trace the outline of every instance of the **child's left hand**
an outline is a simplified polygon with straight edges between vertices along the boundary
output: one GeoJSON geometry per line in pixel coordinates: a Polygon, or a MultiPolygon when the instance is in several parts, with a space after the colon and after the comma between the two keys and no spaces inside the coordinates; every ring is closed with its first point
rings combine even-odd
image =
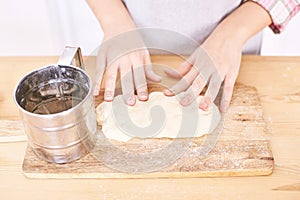
{"type": "Polygon", "coordinates": [[[224,89],[220,106],[221,112],[226,112],[232,96],[234,85],[238,74],[241,61],[241,47],[229,39],[230,38],[222,40],[212,37],[208,38],[191,56],[174,71],[169,69],[164,72],[171,76],[179,76],[183,78],[175,85],[171,88],[165,91],[165,95],[170,96],[185,91],[183,96],[180,100],[181,105],[188,105],[199,95],[207,84],[208,88],[201,103],[200,101],[199,107],[203,110],[207,110],[218,94],[222,83],[224,80],[224,89]]]}
{"type": "Polygon", "coordinates": [[[221,101],[220,108],[221,112],[226,112],[229,106],[233,91],[234,86],[239,70],[241,62],[241,56],[242,48],[247,40],[262,30],[266,26],[271,24],[272,20],[267,11],[255,2],[247,1],[228,16],[220,23],[203,44],[202,46],[198,48],[188,60],[183,63],[174,71],[169,70],[165,72],[172,76],[179,76],[184,77],[177,84],[170,89],[165,91],[165,95],[173,95],[181,92],[186,91],[181,100],[181,105],[187,105],[191,103],[194,98],[198,96],[206,85],[208,85],[208,89],[204,97],[199,106],[201,109],[206,110],[216,97],[223,81],[224,81],[224,89],[221,101]]]}

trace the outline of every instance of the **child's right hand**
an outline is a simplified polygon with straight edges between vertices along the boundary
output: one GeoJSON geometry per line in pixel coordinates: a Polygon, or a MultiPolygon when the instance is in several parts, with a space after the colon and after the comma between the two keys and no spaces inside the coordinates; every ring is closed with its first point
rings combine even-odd
{"type": "Polygon", "coordinates": [[[111,101],[113,100],[118,72],[120,72],[121,84],[124,101],[129,105],[135,105],[135,100],[134,91],[137,92],[138,99],[144,101],[148,99],[148,92],[146,78],[157,83],[162,79],[153,72],[149,53],[142,40],[130,15],[121,0],[86,0],[99,22],[104,33],[104,42],[102,43],[98,53],[96,67],[96,79],[94,87],[94,95],[98,95],[100,90],[104,72],[105,74],[105,86],[104,101],[111,101]]]}
{"type": "Polygon", "coordinates": [[[149,53],[137,31],[130,31],[104,40],[98,52],[96,67],[96,75],[94,89],[94,95],[98,95],[99,93],[104,74],[105,72],[105,80],[104,84],[105,88],[104,97],[104,101],[112,101],[114,97],[117,78],[120,71],[120,76],[123,98],[126,103],[131,106],[135,104],[136,101],[134,93],[136,91],[138,99],[145,102],[148,98],[147,79],[156,82],[161,81],[161,77],[157,75],[153,72],[149,53]]]}

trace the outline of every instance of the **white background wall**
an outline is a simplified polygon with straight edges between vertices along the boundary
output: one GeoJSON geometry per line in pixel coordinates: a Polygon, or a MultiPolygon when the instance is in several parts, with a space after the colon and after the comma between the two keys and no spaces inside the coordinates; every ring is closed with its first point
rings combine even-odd
{"type": "MultiPolygon", "coordinates": [[[[102,33],[96,19],[84,0],[0,0],[0,56],[18,56],[41,55],[60,55],[65,45],[78,46],[82,48],[84,55],[88,55],[101,43],[102,33]]],[[[279,35],[274,35],[268,28],[264,32],[264,37],[262,49],[262,55],[300,55],[300,14],[298,14],[291,22],[285,31],[279,35]]]]}

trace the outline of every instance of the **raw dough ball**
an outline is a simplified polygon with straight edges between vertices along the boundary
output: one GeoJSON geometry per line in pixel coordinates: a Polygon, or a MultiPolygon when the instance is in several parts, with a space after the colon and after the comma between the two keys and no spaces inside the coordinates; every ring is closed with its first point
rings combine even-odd
{"type": "Polygon", "coordinates": [[[207,112],[198,108],[199,103],[203,97],[201,96],[197,97],[197,101],[186,107],[181,106],[176,96],[171,97],[167,97],[161,92],[152,92],[149,96],[148,102],[136,101],[136,106],[127,106],[124,101],[121,95],[115,97],[112,102],[103,102],[96,108],[97,116],[97,121],[102,127],[102,131],[107,138],[125,142],[130,140],[132,137],[149,138],[174,138],[195,137],[199,137],[212,131],[218,124],[220,120],[220,114],[218,108],[213,103],[207,112]]]}

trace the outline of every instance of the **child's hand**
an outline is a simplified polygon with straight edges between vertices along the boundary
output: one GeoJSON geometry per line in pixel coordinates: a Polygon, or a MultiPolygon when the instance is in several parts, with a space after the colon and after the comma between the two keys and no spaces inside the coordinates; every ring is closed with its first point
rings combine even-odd
{"type": "Polygon", "coordinates": [[[189,105],[199,95],[207,84],[208,88],[201,103],[200,101],[199,107],[203,110],[207,110],[210,105],[215,99],[218,93],[222,83],[224,80],[224,89],[220,107],[221,112],[226,112],[230,102],[234,86],[239,70],[241,59],[241,48],[235,45],[234,41],[226,40],[219,40],[209,39],[200,47],[183,63],[174,71],[168,70],[165,72],[171,76],[181,76],[182,78],[178,83],[168,90],[164,91],[166,96],[173,95],[185,91],[183,97],[181,97],[180,102],[183,105],[189,105]]]}
{"type": "Polygon", "coordinates": [[[98,53],[96,67],[96,81],[94,87],[94,95],[98,95],[103,77],[105,71],[105,84],[104,101],[113,101],[118,74],[120,71],[120,79],[122,88],[123,100],[129,105],[134,105],[136,101],[134,93],[136,91],[139,100],[144,101],[148,100],[148,92],[146,78],[157,83],[162,79],[153,72],[149,53],[142,41],[135,31],[124,33],[106,40],[101,46],[98,53]]]}
{"type": "Polygon", "coordinates": [[[121,83],[124,101],[129,105],[135,105],[135,100],[134,91],[136,90],[139,100],[148,100],[148,93],[146,81],[146,78],[157,83],[162,79],[152,71],[152,68],[149,54],[136,28],[135,24],[121,0],[115,1],[108,0],[103,1],[95,0],[87,0],[88,3],[101,25],[104,35],[104,39],[98,53],[96,67],[96,80],[94,86],[94,95],[98,95],[100,90],[104,72],[105,74],[105,87],[104,100],[109,101],[113,100],[118,72],[120,72],[121,83]]]}
{"type": "MultiPolygon", "coordinates": [[[[182,81],[169,90],[164,91],[166,95],[172,95],[186,90],[186,94],[181,100],[182,105],[191,103],[194,97],[198,96],[207,83],[208,85],[208,89],[202,101],[199,106],[201,109],[206,110],[218,93],[222,82],[224,81],[224,89],[220,107],[221,112],[226,112],[229,106],[234,86],[238,73],[241,61],[241,54],[242,48],[246,41],[251,37],[262,30],[266,26],[271,24],[272,20],[267,11],[259,5],[250,1],[247,1],[223,20],[210,35],[200,48],[195,51],[188,61],[179,66],[176,71],[178,75],[183,76],[182,81]]],[[[166,71],[171,75],[176,75],[174,72],[166,71]]]]}

